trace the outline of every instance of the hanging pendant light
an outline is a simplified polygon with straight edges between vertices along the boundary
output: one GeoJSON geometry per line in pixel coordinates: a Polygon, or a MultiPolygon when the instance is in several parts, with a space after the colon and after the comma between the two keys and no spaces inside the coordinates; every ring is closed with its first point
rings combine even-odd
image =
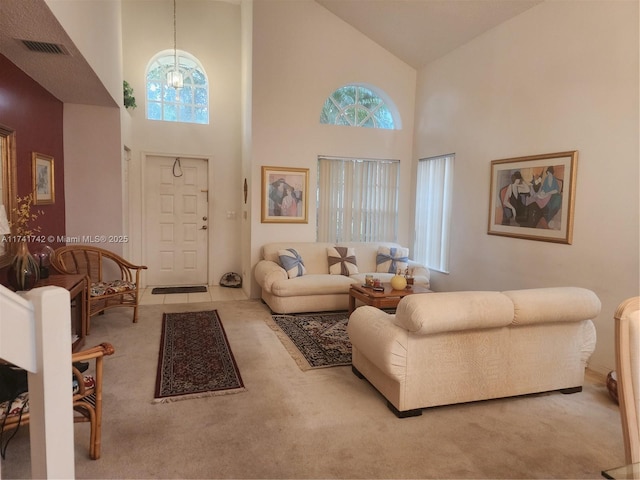
{"type": "Polygon", "coordinates": [[[166,80],[167,86],[176,89],[182,88],[184,83],[183,76],[179,69],[177,52],[176,31],[176,0],[173,0],[173,22],[174,44],[174,68],[167,72],[166,80]]]}

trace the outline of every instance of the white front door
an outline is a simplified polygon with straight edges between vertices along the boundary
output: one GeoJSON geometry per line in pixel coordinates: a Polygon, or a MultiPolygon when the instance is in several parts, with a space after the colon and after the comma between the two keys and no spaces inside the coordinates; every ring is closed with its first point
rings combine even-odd
{"type": "Polygon", "coordinates": [[[208,236],[208,182],[207,161],[202,159],[147,156],[145,167],[145,231],[146,239],[144,249],[148,270],[146,274],[148,285],[174,286],[187,285],[207,285],[208,258],[207,254],[208,236]]]}

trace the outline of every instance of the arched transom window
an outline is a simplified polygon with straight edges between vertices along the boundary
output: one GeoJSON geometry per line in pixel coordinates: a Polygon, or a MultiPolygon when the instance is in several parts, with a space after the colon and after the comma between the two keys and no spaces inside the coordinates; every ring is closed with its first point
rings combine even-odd
{"type": "Polygon", "coordinates": [[[350,84],[337,89],[327,98],[323,107],[320,118],[320,123],[328,124],[389,129],[396,129],[396,124],[389,103],[371,88],[361,85],[350,84]]]}
{"type": "Polygon", "coordinates": [[[208,80],[203,68],[196,58],[183,51],[178,51],[178,60],[179,68],[184,78],[184,87],[177,89],[167,86],[166,82],[167,74],[170,70],[174,69],[175,59],[173,51],[166,51],[156,55],[149,64],[146,74],[146,111],[147,119],[175,122],[209,124],[209,95],[208,80]]]}

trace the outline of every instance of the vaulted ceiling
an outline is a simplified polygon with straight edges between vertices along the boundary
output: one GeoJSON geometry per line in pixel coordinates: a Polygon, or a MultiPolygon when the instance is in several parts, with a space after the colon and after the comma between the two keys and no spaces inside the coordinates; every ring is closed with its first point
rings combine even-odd
{"type": "Polygon", "coordinates": [[[427,64],[466,43],[486,31],[542,2],[544,0],[315,0],[340,18],[414,68],[419,69],[427,64]]]}
{"type": "MultiPolygon", "coordinates": [[[[460,46],[486,31],[534,6],[544,0],[314,0],[319,4],[416,69],[460,46]]],[[[113,100],[95,73],[71,40],[43,0],[0,0],[0,52],[60,100],[64,102],[105,106],[114,106],[113,100]],[[35,46],[24,42],[35,41],[35,46]]]]}

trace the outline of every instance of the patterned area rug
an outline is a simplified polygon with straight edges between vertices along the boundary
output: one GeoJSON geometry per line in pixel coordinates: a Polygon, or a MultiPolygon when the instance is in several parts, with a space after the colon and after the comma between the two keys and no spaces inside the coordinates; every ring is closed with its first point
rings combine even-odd
{"type": "Polygon", "coordinates": [[[240,374],[217,311],[207,311],[176,313],[164,313],[163,318],[163,326],[158,365],[155,398],[154,403],[163,403],[192,398],[237,393],[245,390],[240,374]]]}
{"type": "Polygon", "coordinates": [[[272,315],[273,323],[269,325],[278,335],[283,344],[302,370],[340,366],[351,365],[351,346],[346,329],[349,315],[345,312],[335,313],[301,314],[291,315],[272,315]]]}

